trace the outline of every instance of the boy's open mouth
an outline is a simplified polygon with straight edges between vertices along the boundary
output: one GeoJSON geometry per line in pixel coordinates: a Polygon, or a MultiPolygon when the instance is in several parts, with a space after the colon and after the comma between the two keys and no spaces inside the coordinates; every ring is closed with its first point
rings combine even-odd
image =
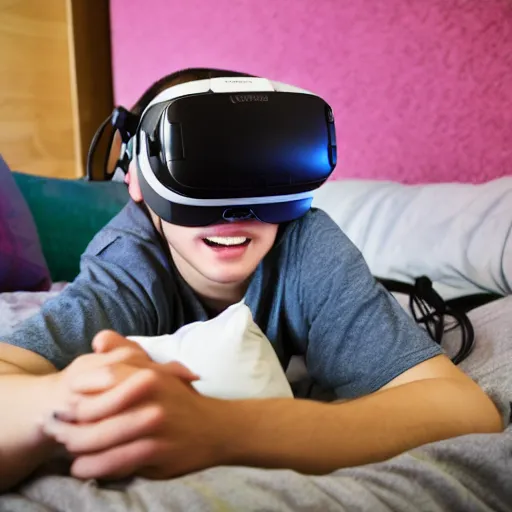
{"type": "Polygon", "coordinates": [[[242,236],[228,237],[220,237],[215,236],[211,237],[203,238],[205,244],[211,247],[240,247],[248,245],[251,241],[251,239],[247,237],[242,236]]]}

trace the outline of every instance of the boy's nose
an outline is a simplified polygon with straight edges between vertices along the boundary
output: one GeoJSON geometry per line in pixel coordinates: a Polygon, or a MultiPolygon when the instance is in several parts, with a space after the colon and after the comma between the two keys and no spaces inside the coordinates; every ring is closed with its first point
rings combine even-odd
{"type": "Polygon", "coordinates": [[[223,213],[223,219],[229,222],[233,222],[245,220],[254,219],[255,217],[251,209],[243,207],[237,207],[235,208],[227,208],[223,213]]]}

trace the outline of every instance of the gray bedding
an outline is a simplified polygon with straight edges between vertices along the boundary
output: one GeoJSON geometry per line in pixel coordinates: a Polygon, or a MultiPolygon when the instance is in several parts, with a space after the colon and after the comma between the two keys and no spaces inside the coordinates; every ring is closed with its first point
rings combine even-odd
{"type": "MultiPolygon", "coordinates": [[[[0,511],[71,511],[75,512],[120,511],[273,511],[426,511],[430,512],[443,511],[512,511],[512,429],[510,425],[504,433],[495,435],[473,435],[431,444],[378,464],[340,470],[328,476],[315,477],[302,475],[291,471],[275,471],[236,467],[216,468],[168,481],[153,482],[142,479],[133,479],[103,487],[94,481],[78,481],[66,475],[66,468],[57,464],[46,466],[12,493],[0,496],[0,511]]],[[[510,418],[512,395],[512,296],[477,309],[470,314],[477,336],[476,349],[461,366],[494,397],[506,418],[510,418]]],[[[343,442],[343,429],[340,425],[340,442],[343,442]]]]}

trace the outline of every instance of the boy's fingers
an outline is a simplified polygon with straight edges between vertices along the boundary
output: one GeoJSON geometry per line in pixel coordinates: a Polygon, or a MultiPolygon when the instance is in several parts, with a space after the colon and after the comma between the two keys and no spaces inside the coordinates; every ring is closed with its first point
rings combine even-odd
{"type": "Polygon", "coordinates": [[[143,438],[123,445],[117,446],[109,450],[102,452],[89,454],[80,456],[75,459],[71,467],[71,473],[74,477],[82,479],[100,478],[105,479],[118,479],[133,475],[139,468],[149,464],[162,450],[152,439],[143,438]]]}
{"type": "Polygon", "coordinates": [[[189,382],[200,380],[200,376],[196,374],[189,369],[185,366],[177,361],[173,361],[162,365],[163,369],[167,372],[171,374],[176,377],[189,382]]]}
{"type": "Polygon", "coordinates": [[[154,389],[157,381],[157,377],[155,372],[151,370],[137,370],[130,375],[124,378],[118,385],[111,388],[100,394],[83,397],[76,404],[73,411],[73,416],[76,422],[94,422],[116,414],[137,402],[154,389]]]}
{"type": "Polygon", "coordinates": [[[81,373],[71,379],[69,385],[71,391],[75,393],[98,393],[110,389],[118,384],[129,375],[131,375],[130,368],[124,365],[116,365],[114,366],[105,366],[86,372],[81,373]]]}
{"type": "MultiPolygon", "coordinates": [[[[104,392],[112,388],[117,385],[128,376],[131,372],[126,365],[115,363],[122,363],[122,360],[116,361],[112,359],[103,367],[90,371],[81,373],[75,377],[70,382],[70,390],[74,393],[90,394],[104,392]]],[[[161,367],[165,372],[189,383],[200,380],[199,376],[177,361],[161,365],[161,367]]]]}
{"type": "Polygon", "coordinates": [[[144,405],[139,407],[134,407],[121,413],[96,422],[86,423],[76,423],[72,424],[60,421],[50,416],[42,425],[43,432],[65,446],[70,454],[77,455],[103,451],[145,436],[161,427],[164,417],[158,408],[144,405]]]}
{"type": "Polygon", "coordinates": [[[135,350],[142,351],[144,350],[136,343],[122,336],[114,331],[105,330],[98,333],[94,338],[92,342],[93,350],[97,353],[106,353],[122,347],[129,347],[135,350]]]}

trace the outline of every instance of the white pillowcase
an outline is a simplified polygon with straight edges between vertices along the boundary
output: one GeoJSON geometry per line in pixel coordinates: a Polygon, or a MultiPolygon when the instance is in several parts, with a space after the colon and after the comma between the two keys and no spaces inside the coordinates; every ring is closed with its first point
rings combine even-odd
{"type": "Polygon", "coordinates": [[[293,393],[277,356],[270,342],[254,322],[251,312],[244,303],[240,302],[230,307],[214,318],[208,321],[192,323],[184,326],[173,334],[154,337],[132,336],[128,338],[138,343],[156,363],[164,363],[178,361],[202,378],[192,384],[197,391],[208,396],[225,399],[293,397],[293,393]]]}
{"type": "Polygon", "coordinates": [[[512,175],[480,184],[447,183],[416,185],[407,185],[387,181],[353,180],[329,181],[316,192],[313,205],[327,212],[361,251],[374,275],[410,283],[419,275],[428,275],[439,293],[447,299],[487,291],[507,295],[512,293],[512,175]]]}

